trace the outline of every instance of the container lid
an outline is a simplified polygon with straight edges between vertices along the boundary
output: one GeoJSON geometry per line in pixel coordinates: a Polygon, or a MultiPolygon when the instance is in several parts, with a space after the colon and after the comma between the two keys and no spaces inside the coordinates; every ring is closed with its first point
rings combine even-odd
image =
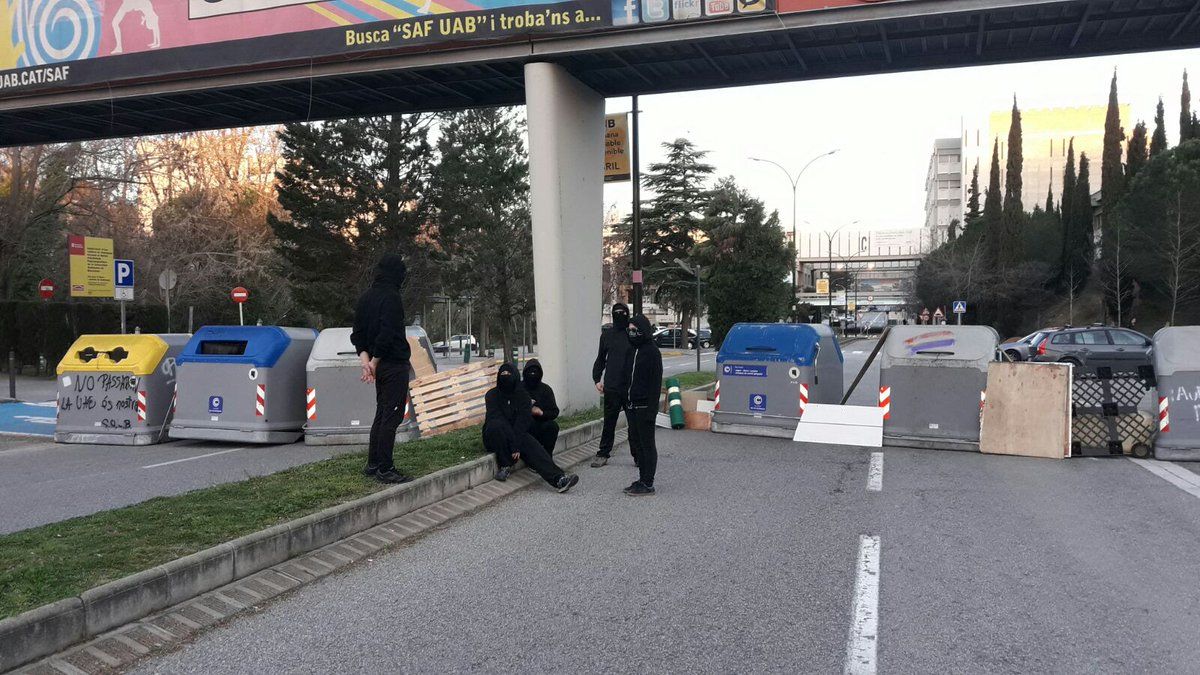
{"type": "Polygon", "coordinates": [[[814,365],[819,348],[820,336],[812,326],[806,324],[740,323],[732,327],[723,341],[717,357],[717,364],[730,360],[743,361],[788,362],[801,366],[814,365]]]}
{"type": "Polygon", "coordinates": [[[349,363],[354,364],[358,363],[357,352],[350,338],[353,328],[345,327],[323,329],[318,336],[308,360],[307,368],[311,370],[318,367],[325,367],[349,363]]]}
{"type": "Polygon", "coordinates": [[[73,343],[57,366],[56,373],[88,371],[111,371],[128,372],[141,377],[153,373],[168,350],[168,343],[154,334],[82,335],[73,343]]]}
{"type": "Polygon", "coordinates": [[[273,326],[205,326],[198,330],[176,359],[176,364],[197,363],[231,363],[248,364],[257,367],[272,367],[295,339],[313,341],[318,333],[314,329],[302,328],[288,328],[273,326]]]}
{"type": "Polygon", "coordinates": [[[882,366],[895,365],[947,365],[954,363],[964,366],[980,366],[985,370],[987,363],[995,360],[999,339],[998,333],[990,326],[936,326],[902,325],[891,327],[884,346],[882,366]]]}
{"type": "Polygon", "coordinates": [[[1200,332],[1200,326],[1163,327],[1153,336],[1155,371],[1158,376],[1170,376],[1179,371],[1200,371],[1200,332]]]}

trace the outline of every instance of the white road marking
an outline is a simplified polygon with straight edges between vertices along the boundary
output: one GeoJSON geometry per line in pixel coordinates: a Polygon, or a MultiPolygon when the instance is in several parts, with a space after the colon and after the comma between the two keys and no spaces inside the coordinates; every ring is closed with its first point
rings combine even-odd
{"type": "Polygon", "coordinates": [[[853,350],[855,351],[851,351],[848,353],[855,354],[862,354],[866,352],[863,350],[853,350]]]}
{"type": "Polygon", "coordinates": [[[882,487],[883,461],[883,452],[872,452],[871,455],[868,474],[867,489],[870,491],[881,491],[882,487]]]}
{"type": "Polygon", "coordinates": [[[880,574],[880,538],[876,536],[861,535],[854,592],[852,619],[844,668],[844,673],[856,675],[874,674],[877,669],[879,580],[880,574]]]}
{"type": "Polygon", "coordinates": [[[231,453],[247,449],[252,446],[244,446],[206,454],[174,460],[148,465],[142,466],[143,469],[149,469],[202,459],[231,453]]]}
{"type": "Polygon", "coordinates": [[[1195,497],[1200,498],[1200,476],[1171,462],[1128,458],[1131,461],[1195,497]]]}

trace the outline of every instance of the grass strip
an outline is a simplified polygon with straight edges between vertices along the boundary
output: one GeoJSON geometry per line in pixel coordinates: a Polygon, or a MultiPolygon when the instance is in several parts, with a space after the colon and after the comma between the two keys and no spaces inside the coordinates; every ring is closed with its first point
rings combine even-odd
{"type": "MultiPolygon", "coordinates": [[[[155,498],[136,504],[0,536],[0,618],[5,618],[65,598],[76,596],[88,589],[254,532],[377,492],[387,486],[362,475],[366,451],[350,453],[239,482],[220,485],[173,496],[155,498]]],[[[395,460],[401,472],[417,477],[472,460],[484,454],[478,426],[398,445],[395,460]]],[[[567,429],[602,417],[598,408],[560,418],[560,428],[567,429]]]]}
{"type": "Polygon", "coordinates": [[[717,375],[713,372],[707,371],[693,371],[679,374],[675,376],[679,381],[681,390],[686,390],[691,389],[709,384],[715,381],[717,375]]]}

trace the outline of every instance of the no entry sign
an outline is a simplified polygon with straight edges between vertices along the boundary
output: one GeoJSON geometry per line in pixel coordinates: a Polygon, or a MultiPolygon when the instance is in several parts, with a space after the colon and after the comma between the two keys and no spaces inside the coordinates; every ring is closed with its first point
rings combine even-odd
{"type": "Polygon", "coordinates": [[[48,278],[43,278],[38,284],[38,291],[41,298],[47,300],[51,299],[56,291],[56,287],[53,281],[48,278]]]}
{"type": "Polygon", "coordinates": [[[247,289],[239,286],[232,289],[231,294],[231,299],[236,303],[242,304],[248,300],[249,294],[247,289]]]}

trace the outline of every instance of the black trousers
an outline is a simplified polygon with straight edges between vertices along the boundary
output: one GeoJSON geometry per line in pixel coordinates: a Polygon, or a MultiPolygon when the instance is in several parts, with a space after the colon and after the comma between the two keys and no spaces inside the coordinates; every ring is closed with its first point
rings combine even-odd
{"type": "Polygon", "coordinates": [[[654,484],[658,455],[655,442],[655,423],[658,412],[657,408],[648,406],[638,407],[631,406],[626,408],[629,444],[634,457],[639,467],[641,481],[649,487],[654,484]]]}
{"type": "Polygon", "coordinates": [[[376,368],[376,396],[377,406],[369,437],[368,467],[386,471],[394,469],[393,455],[397,430],[403,420],[407,403],[410,365],[407,361],[381,361],[376,368]]]}
{"type": "Polygon", "coordinates": [[[547,452],[553,455],[560,429],[556,421],[552,420],[542,421],[535,417],[531,426],[529,432],[547,452]]]}
{"type": "Polygon", "coordinates": [[[518,453],[521,459],[550,485],[555,486],[564,473],[555,463],[551,456],[534,437],[527,433],[513,434],[512,430],[503,426],[485,425],[483,431],[483,443],[486,450],[494,454],[500,467],[509,467],[514,464],[512,453],[518,453]]]}
{"type": "Polygon", "coordinates": [[[625,403],[623,396],[617,392],[610,392],[606,390],[603,395],[603,409],[604,413],[601,439],[599,444],[598,455],[605,457],[610,457],[615,437],[615,428],[622,409],[625,403]]]}

